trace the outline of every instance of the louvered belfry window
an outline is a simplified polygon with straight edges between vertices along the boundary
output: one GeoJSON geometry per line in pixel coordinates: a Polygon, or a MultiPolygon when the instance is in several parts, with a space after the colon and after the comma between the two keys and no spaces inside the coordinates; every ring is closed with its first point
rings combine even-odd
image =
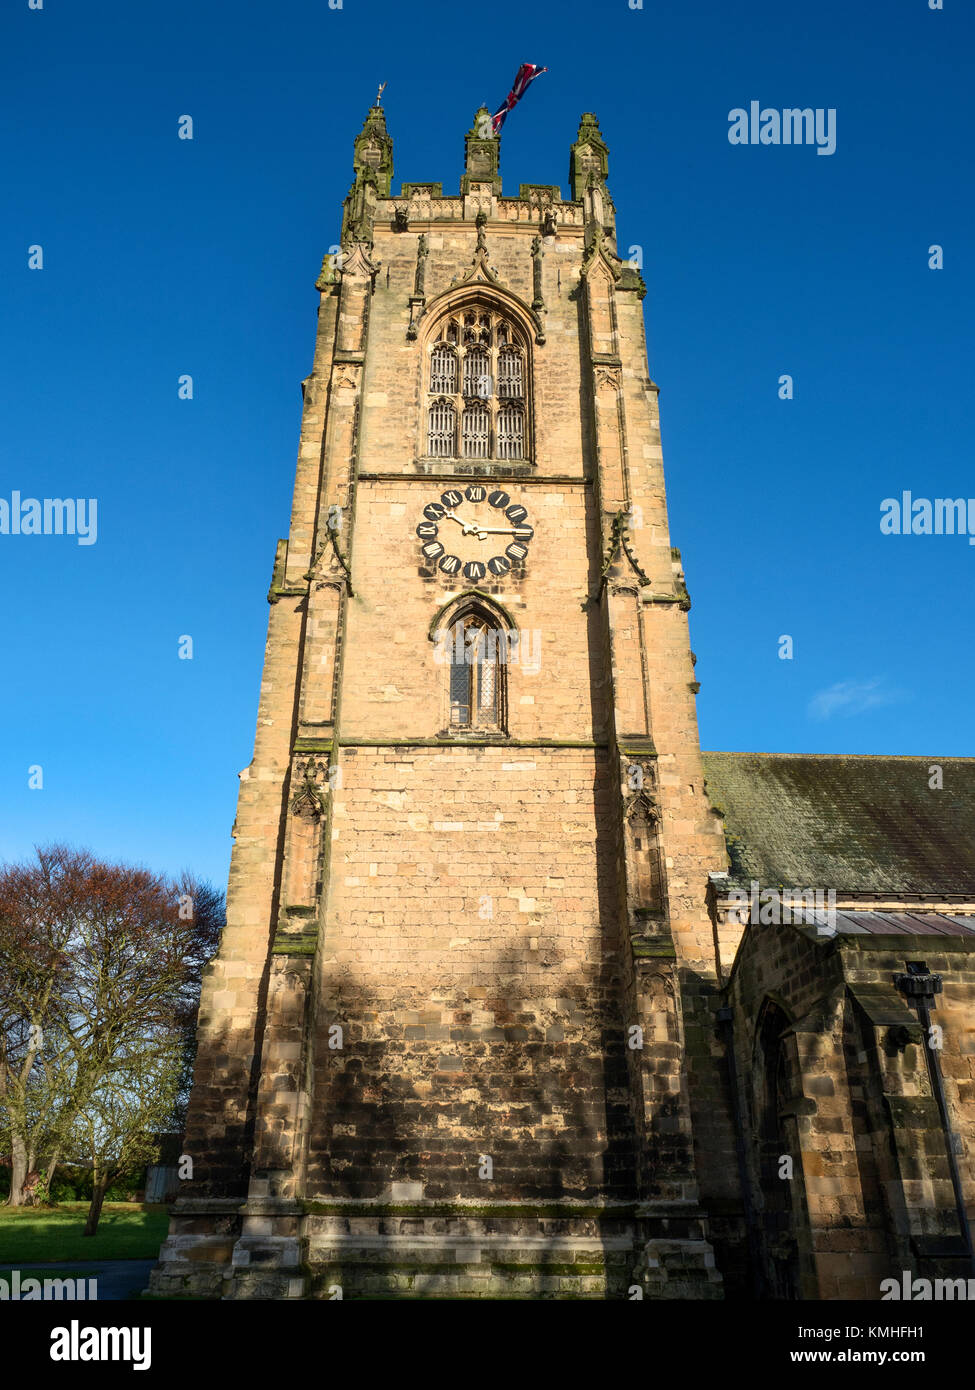
{"type": "Polygon", "coordinates": [[[498,366],[498,395],[503,398],[522,398],[524,393],[522,363],[523,359],[517,348],[504,347],[499,351],[498,366]]]}
{"type": "Polygon", "coordinates": [[[431,456],[436,457],[449,458],[455,456],[456,446],[456,413],[452,401],[441,399],[433,402],[429,408],[428,451],[431,456]]]}
{"type": "Polygon", "coordinates": [[[491,394],[491,366],[490,355],[486,349],[476,346],[471,348],[465,353],[464,360],[463,393],[466,398],[477,397],[487,399],[491,394]]]}
{"type": "Polygon", "coordinates": [[[442,395],[454,395],[457,390],[457,359],[452,347],[439,342],[434,349],[431,360],[430,391],[442,395]]]}
{"type": "Polygon", "coordinates": [[[529,385],[528,346],[519,328],[492,306],[479,302],[443,316],[430,347],[427,367],[427,428],[426,449],[427,457],[512,460],[525,460],[528,456],[529,385]]]}
{"type": "Polygon", "coordinates": [[[520,460],[524,455],[524,414],[520,405],[504,404],[498,414],[498,457],[503,459],[520,460]]]}
{"type": "Polygon", "coordinates": [[[465,408],[463,419],[463,456],[467,458],[488,458],[490,454],[490,412],[487,404],[483,402],[473,402],[465,408]]]}

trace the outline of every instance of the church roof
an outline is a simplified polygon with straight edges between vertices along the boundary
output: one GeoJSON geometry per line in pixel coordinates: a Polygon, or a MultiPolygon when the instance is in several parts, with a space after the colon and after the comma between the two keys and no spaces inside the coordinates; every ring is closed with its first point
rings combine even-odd
{"type": "Polygon", "coordinates": [[[703,752],[707,789],[712,805],[723,814],[732,881],[756,880],[764,886],[831,888],[840,892],[975,897],[975,758],[703,752]],[[942,769],[942,790],[933,790],[928,783],[935,765],[942,769]]]}
{"type": "Polygon", "coordinates": [[[975,936],[975,926],[972,918],[953,914],[920,912],[914,913],[899,913],[855,910],[835,912],[835,921],[830,923],[839,935],[876,935],[883,936],[907,934],[914,936],[922,935],[939,936],[975,936]]]}

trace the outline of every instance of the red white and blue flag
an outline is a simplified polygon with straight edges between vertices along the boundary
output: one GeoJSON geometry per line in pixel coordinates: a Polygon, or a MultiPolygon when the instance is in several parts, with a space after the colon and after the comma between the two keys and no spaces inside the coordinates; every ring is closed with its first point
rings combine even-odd
{"type": "Polygon", "coordinates": [[[522,97],[530,84],[535,78],[548,70],[546,67],[540,67],[525,62],[519,67],[511,89],[504,103],[494,115],[491,120],[492,131],[495,136],[500,132],[508,113],[522,97]]]}

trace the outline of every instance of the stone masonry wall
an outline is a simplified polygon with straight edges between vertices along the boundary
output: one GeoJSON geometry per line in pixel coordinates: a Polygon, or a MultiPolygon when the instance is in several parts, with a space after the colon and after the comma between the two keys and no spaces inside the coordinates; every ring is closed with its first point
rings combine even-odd
{"type": "Polygon", "coordinates": [[[317,1048],[307,1195],[381,1196],[394,1181],[420,1181],[426,1198],[633,1195],[632,1142],[628,1119],[618,981],[620,945],[615,917],[601,908],[614,866],[603,859],[597,826],[611,795],[605,756],[583,750],[436,748],[343,749],[343,782],[336,799],[328,930],[321,956],[319,1035],[336,1022],[343,1028],[343,1049],[317,1048]],[[494,1160],[491,1180],[479,1175],[482,1154],[494,1160]]]}

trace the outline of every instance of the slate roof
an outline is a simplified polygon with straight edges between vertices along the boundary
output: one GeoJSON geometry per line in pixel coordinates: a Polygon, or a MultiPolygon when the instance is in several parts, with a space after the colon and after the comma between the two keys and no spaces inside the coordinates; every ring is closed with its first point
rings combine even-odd
{"type": "Polygon", "coordinates": [[[975,758],[703,752],[707,788],[712,804],[723,812],[732,879],[744,883],[754,879],[764,886],[811,887],[850,892],[975,898],[975,758]],[[929,789],[929,769],[936,763],[942,768],[943,790],[929,789]]]}
{"type": "Polygon", "coordinates": [[[975,918],[951,914],[923,913],[898,913],[859,911],[836,911],[834,925],[838,935],[888,935],[975,936],[975,918]]]}

